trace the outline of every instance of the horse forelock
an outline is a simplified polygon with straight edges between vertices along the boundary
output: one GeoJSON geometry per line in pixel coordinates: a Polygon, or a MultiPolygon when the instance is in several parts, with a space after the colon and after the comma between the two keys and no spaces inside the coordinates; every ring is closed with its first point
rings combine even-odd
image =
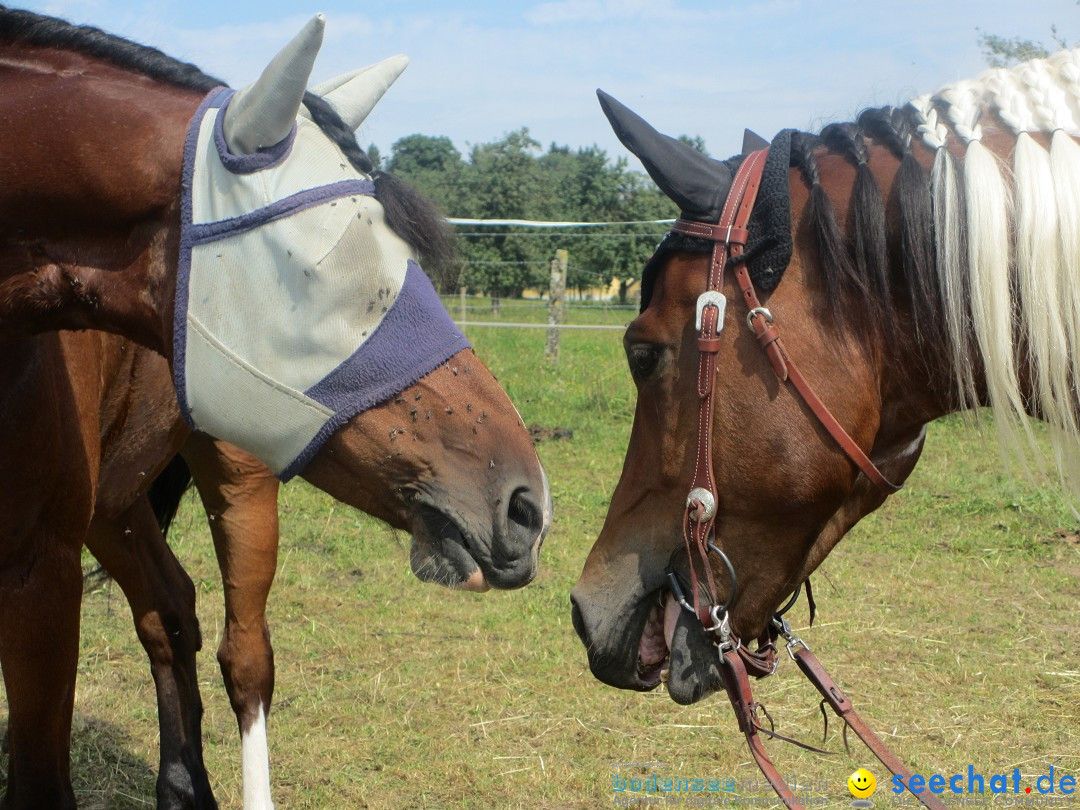
{"type": "Polygon", "coordinates": [[[640,311],[643,312],[649,306],[658,276],[670,256],[677,252],[686,252],[701,256],[712,252],[713,243],[704,239],[683,234],[672,231],[667,233],[661,241],[643,269],[641,283],[640,311]]]}

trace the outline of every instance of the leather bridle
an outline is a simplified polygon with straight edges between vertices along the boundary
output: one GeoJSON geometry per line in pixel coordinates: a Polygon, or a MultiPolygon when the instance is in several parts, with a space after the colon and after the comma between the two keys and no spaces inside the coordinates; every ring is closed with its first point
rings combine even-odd
{"type": "MultiPolygon", "coordinates": [[[[674,232],[713,242],[705,290],[697,300],[695,320],[699,357],[696,389],[699,402],[698,432],[694,473],[683,517],[683,535],[688,557],[692,605],[687,599],[678,576],[670,567],[667,574],[670,591],[683,608],[694,614],[718,649],[726,691],[757,764],[789,809],[802,809],[766,752],[759,733],[795,742],[761,725],[757,712],[763,707],[753,701],[748,674],[761,678],[774,673],[778,662],[776,639],[781,635],[787,640],[787,651],[837,715],[852,729],[891,772],[902,777],[906,786],[911,773],[870,729],[804,642],[793,635],[783,616],[799,593],[774,618],[752,651],[743,644],[730,625],[730,608],[736,596],[737,581],[735,569],[714,538],[718,496],[712,465],[712,443],[716,364],[727,301],[722,292],[726,267],[731,266],[748,311],[746,321],[766,354],[779,381],[790,384],[850,460],[876,486],[890,495],[901,487],[889,481],[840,424],[811,387],[783,346],[773,314],[761,305],[745,262],[739,261],[748,240],[748,224],[761,181],[768,149],[748,154],[737,171],[717,225],[680,219],[671,227],[674,232]],[[724,564],[730,579],[726,603],[716,604],[716,585],[709,554],[716,554],[724,564]],[[712,602],[702,600],[701,584],[712,602]]],[[[943,810],[944,805],[931,794],[912,792],[927,808],[943,810]]],[[[821,749],[796,743],[817,752],[821,749]]]]}

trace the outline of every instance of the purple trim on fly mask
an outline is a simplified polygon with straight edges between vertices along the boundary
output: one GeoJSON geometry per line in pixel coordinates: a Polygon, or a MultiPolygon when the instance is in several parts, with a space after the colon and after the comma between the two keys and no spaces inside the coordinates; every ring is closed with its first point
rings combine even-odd
{"type": "Polygon", "coordinates": [[[181,227],[173,325],[173,377],[179,406],[182,416],[191,427],[195,427],[187,404],[185,375],[186,361],[186,326],[190,284],[190,274],[193,243],[191,239],[191,227],[193,216],[192,187],[199,133],[203,119],[210,108],[220,105],[232,91],[226,87],[219,87],[210,91],[204,98],[190,121],[184,147],[181,187],[181,227]]]}
{"type": "Polygon", "coordinates": [[[235,96],[235,91],[230,91],[220,105],[221,109],[215,122],[213,135],[218,154],[224,167],[233,174],[247,174],[277,166],[285,160],[291,152],[297,133],[297,126],[295,121],[290,131],[279,143],[258,150],[254,153],[246,155],[237,155],[231,152],[227,143],[224,132],[224,123],[228,106],[235,96]]]}
{"type": "Polygon", "coordinates": [[[375,196],[374,181],[367,179],[346,179],[327,185],[301,191],[263,207],[239,216],[213,222],[190,224],[190,238],[193,246],[241,234],[266,224],[328,201],[348,196],[375,196]]]}
{"type": "Polygon", "coordinates": [[[405,280],[396,300],[369,338],[345,361],[319,382],[306,391],[306,395],[334,411],[333,415],[299,456],[278,475],[285,482],[302,471],[332,434],[354,416],[386,400],[409,387],[460,351],[472,346],[451,319],[427,276],[415,261],[409,260],[405,280]]]}

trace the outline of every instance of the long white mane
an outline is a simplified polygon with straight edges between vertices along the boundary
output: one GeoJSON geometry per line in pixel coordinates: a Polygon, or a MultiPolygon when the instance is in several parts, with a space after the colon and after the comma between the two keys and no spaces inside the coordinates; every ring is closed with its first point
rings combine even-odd
{"type": "Polygon", "coordinates": [[[1075,503],[1080,503],[1080,433],[1076,384],[1080,377],[1080,147],[1073,138],[1080,137],[1080,50],[1067,50],[1008,69],[992,69],[976,79],[954,83],[910,103],[924,143],[936,152],[931,181],[935,221],[936,255],[958,392],[967,407],[975,404],[974,371],[982,367],[1000,439],[1008,457],[1028,459],[1036,449],[1030,414],[1038,414],[1048,423],[1056,466],[1075,503]],[[1003,129],[1016,137],[1010,164],[983,144],[983,138],[1003,129]],[[1026,402],[1021,390],[1021,379],[1029,380],[1032,398],[1026,402]]]}

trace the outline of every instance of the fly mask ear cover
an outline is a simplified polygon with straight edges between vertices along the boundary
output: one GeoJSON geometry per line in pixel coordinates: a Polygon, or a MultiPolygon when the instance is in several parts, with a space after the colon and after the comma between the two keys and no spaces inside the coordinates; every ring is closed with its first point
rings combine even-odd
{"type": "Polygon", "coordinates": [[[246,448],[286,480],[299,473],[325,442],[348,419],[408,387],[470,344],[455,326],[407,244],[388,228],[371,179],[354,168],[336,145],[308,118],[299,115],[294,131],[278,145],[244,157],[229,153],[222,124],[232,90],[220,89],[207,96],[192,120],[185,145],[181,237],[174,326],[174,380],[182,413],[193,428],[246,448]]]}

